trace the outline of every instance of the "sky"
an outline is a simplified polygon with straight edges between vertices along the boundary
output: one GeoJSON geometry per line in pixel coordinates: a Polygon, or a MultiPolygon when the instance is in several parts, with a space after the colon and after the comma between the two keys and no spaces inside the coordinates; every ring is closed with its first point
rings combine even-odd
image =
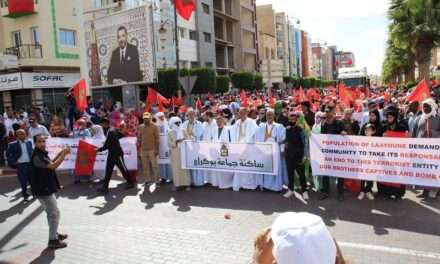
{"type": "Polygon", "coordinates": [[[327,45],[336,45],[339,50],[348,51],[352,51],[355,55],[355,59],[356,67],[367,67],[369,74],[373,74],[380,75],[386,46],[388,21],[386,14],[389,4],[389,0],[336,0],[332,1],[326,0],[257,0],[257,5],[272,4],[275,11],[288,13],[289,17],[294,17],[300,19],[300,24],[299,28],[309,32],[313,42],[327,43],[327,45]]]}

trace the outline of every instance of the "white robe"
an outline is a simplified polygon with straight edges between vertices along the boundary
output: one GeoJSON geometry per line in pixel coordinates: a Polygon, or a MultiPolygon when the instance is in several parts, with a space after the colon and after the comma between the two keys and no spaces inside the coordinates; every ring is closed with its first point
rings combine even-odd
{"type": "Polygon", "coordinates": [[[214,120],[210,122],[212,123],[204,122],[203,125],[203,135],[202,140],[205,141],[211,142],[215,142],[214,140],[215,134],[218,134],[218,127],[215,121],[214,120]]]}
{"type": "Polygon", "coordinates": [[[282,168],[281,151],[284,151],[284,147],[282,143],[285,141],[286,135],[286,129],[280,124],[276,123],[272,123],[272,128],[268,128],[268,133],[271,133],[267,139],[265,137],[266,133],[266,129],[269,125],[266,123],[261,123],[258,129],[256,136],[256,142],[269,142],[278,143],[280,146],[280,151],[277,156],[278,164],[278,173],[275,175],[263,175],[261,185],[266,189],[274,191],[281,191],[283,184],[283,175],[282,168]]]}
{"type": "MultiPolygon", "coordinates": [[[[218,187],[217,186],[221,189],[225,189],[233,187],[234,172],[210,171],[206,171],[206,175],[205,178],[206,182],[211,183],[213,187],[214,186],[218,187]]],[[[227,143],[229,143],[232,139],[232,135],[230,129],[230,127],[224,127],[220,135],[219,136],[218,126],[213,135],[213,139],[212,142],[227,143]]]]}
{"type": "MultiPolygon", "coordinates": [[[[196,120],[195,120],[193,125],[192,132],[192,136],[188,136],[187,139],[198,141],[202,140],[203,134],[203,125],[200,121],[196,120]]],[[[204,171],[200,170],[190,170],[192,185],[197,186],[203,186],[205,183],[204,171]]],[[[188,130],[189,120],[188,120],[183,123],[182,127],[188,134],[188,130]]]]}
{"type": "MultiPolygon", "coordinates": [[[[254,119],[247,118],[244,122],[238,120],[231,129],[232,138],[232,142],[241,143],[255,143],[255,138],[258,127],[254,119]],[[240,138],[240,126],[243,122],[243,128],[244,134],[242,138],[240,138]]],[[[261,181],[261,176],[253,173],[234,173],[233,186],[233,191],[238,191],[240,188],[251,189],[253,190],[258,188],[259,184],[261,181]]]]}

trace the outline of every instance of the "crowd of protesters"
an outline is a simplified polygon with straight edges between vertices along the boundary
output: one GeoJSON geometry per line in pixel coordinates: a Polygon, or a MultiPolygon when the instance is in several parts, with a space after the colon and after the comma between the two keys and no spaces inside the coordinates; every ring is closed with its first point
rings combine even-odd
{"type": "MultiPolygon", "coordinates": [[[[275,191],[287,189],[283,197],[290,198],[297,190],[305,200],[309,200],[309,191],[313,188],[319,191],[318,199],[329,198],[331,182],[337,182],[337,199],[343,201],[345,186],[343,178],[321,177],[313,176],[310,166],[308,139],[312,133],[384,137],[390,131],[406,132],[409,137],[426,138],[440,137],[440,119],[436,98],[429,98],[421,102],[407,102],[405,92],[392,89],[383,89],[371,90],[368,98],[364,95],[352,101],[349,105],[342,103],[334,89],[330,89],[307,91],[289,90],[271,93],[238,91],[225,95],[205,95],[198,98],[196,107],[178,106],[153,106],[142,111],[122,108],[120,104],[109,100],[103,103],[94,103],[89,99],[88,107],[82,112],[78,112],[71,97],[67,98],[67,110],[64,117],[52,115],[45,109],[33,108],[31,112],[6,110],[0,123],[2,153],[6,154],[7,144],[25,138],[32,140],[37,134],[49,137],[94,138],[105,139],[112,130],[119,131],[118,137],[127,136],[138,138],[138,150],[141,171],[128,171],[124,176],[130,184],[145,179],[145,184],[157,186],[164,181],[168,182],[173,181],[176,190],[190,190],[190,186],[202,186],[209,184],[220,188],[247,189],[265,189],[275,191]],[[240,173],[183,170],[180,166],[180,143],[186,139],[216,142],[275,142],[280,145],[279,162],[279,171],[277,176],[240,173]],[[160,135],[168,135],[169,156],[172,164],[158,164],[157,159],[161,142],[160,135]],[[119,127],[123,124],[123,134],[119,127]]],[[[401,199],[405,193],[405,186],[398,184],[375,183],[368,181],[362,181],[358,200],[366,197],[372,201],[377,195],[390,199],[401,199]],[[377,187],[377,194],[373,193],[374,183],[377,187]]],[[[419,196],[427,198],[436,198],[437,189],[426,189],[419,196]]],[[[9,150],[7,157],[9,166],[17,167],[18,163],[9,150]]],[[[19,176],[25,200],[29,196],[25,190],[27,177],[19,176]]],[[[109,180],[104,171],[95,171],[94,177],[104,181],[109,180]]],[[[0,165],[5,165],[5,155],[1,155],[0,165]]],[[[124,166],[115,160],[113,164],[119,167],[124,166]]],[[[79,178],[75,177],[75,182],[79,183],[79,178]]]]}

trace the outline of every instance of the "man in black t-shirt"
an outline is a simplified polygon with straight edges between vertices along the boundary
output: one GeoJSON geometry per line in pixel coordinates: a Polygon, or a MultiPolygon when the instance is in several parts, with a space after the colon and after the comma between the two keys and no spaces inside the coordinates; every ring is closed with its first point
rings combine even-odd
{"type": "MultiPolygon", "coordinates": [[[[346,130],[345,132],[343,123],[335,118],[335,113],[333,107],[327,106],[325,109],[326,119],[321,126],[321,134],[343,135],[347,135],[346,130]]],[[[323,186],[319,193],[321,193],[318,199],[321,200],[328,198],[330,193],[330,180],[328,176],[322,176],[322,182],[323,186]]],[[[340,201],[344,200],[343,192],[344,193],[344,178],[337,178],[338,199],[340,201]]]]}

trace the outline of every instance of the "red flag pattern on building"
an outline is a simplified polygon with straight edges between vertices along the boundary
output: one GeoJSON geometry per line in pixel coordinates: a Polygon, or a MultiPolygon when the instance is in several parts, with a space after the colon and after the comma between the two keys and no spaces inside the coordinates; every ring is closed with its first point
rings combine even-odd
{"type": "Polygon", "coordinates": [[[423,79],[414,89],[411,93],[407,98],[408,102],[417,101],[420,103],[426,99],[430,97],[430,90],[427,83],[425,79],[423,79]]]}
{"type": "Polygon", "coordinates": [[[174,0],[175,6],[177,12],[183,19],[188,20],[189,20],[192,14],[196,7],[195,2],[195,0],[174,0]]]}
{"type": "Polygon", "coordinates": [[[75,99],[77,109],[82,112],[87,108],[87,103],[86,86],[86,82],[84,78],[82,79],[80,79],[72,88],[72,94],[75,99]]]}
{"type": "Polygon", "coordinates": [[[78,146],[76,161],[75,165],[74,174],[78,176],[87,175],[91,175],[93,171],[94,165],[95,164],[97,151],[94,145],[90,144],[83,140],[80,140],[78,146]]]}

